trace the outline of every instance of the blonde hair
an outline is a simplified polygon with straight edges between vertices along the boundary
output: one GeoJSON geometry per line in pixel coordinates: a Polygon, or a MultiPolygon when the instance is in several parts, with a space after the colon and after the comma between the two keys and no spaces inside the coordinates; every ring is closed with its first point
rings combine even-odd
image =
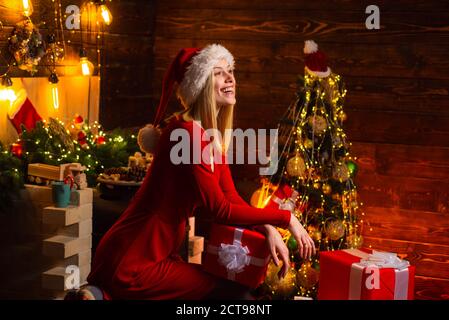
{"type": "Polygon", "coordinates": [[[218,107],[215,99],[214,80],[213,72],[211,72],[207,79],[204,87],[199,94],[197,99],[190,105],[187,105],[179,93],[178,96],[185,109],[178,114],[182,114],[186,113],[195,120],[200,122],[204,130],[211,129],[215,129],[221,134],[222,142],[221,150],[226,153],[230,144],[230,139],[232,135],[233,123],[233,117],[234,105],[225,105],[218,107]]]}

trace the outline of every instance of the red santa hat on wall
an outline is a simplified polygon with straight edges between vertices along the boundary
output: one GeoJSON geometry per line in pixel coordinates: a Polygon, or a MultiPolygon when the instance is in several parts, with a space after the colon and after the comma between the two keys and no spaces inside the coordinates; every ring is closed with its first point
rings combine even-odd
{"type": "Polygon", "coordinates": [[[318,46],[316,42],[312,40],[307,40],[304,47],[305,61],[305,70],[311,74],[320,78],[323,78],[329,76],[332,70],[328,67],[327,59],[326,55],[318,49],[318,46]]]}
{"type": "Polygon", "coordinates": [[[215,65],[224,58],[233,69],[235,64],[234,58],[230,52],[224,47],[218,44],[211,44],[202,49],[196,48],[185,48],[181,49],[165,73],[162,85],[162,93],[153,124],[149,124],[140,130],[138,136],[138,143],[142,151],[149,153],[154,153],[161,133],[158,127],[164,116],[168,103],[170,97],[173,91],[176,82],[178,85],[177,95],[185,105],[189,106],[196,101],[215,65]]]}

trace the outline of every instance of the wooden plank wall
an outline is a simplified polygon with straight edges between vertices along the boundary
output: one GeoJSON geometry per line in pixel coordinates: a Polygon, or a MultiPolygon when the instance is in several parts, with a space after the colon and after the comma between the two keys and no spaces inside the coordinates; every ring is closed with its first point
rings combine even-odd
{"type": "MultiPolygon", "coordinates": [[[[333,70],[343,76],[348,88],[346,108],[348,116],[346,130],[353,145],[352,153],[359,158],[359,173],[357,181],[367,217],[373,230],[365,233],[365,243],[375,248],[397,252],[417,266],[416,299],[449,299],[449,59],[449,2],[416,0],[375,1],[381,12],[381,30],[369,30],[365,29],[365,9],[372,1],[334,0],[299,1],[289,0],[278,2],[267,0],[247,1],[227,0],[206,1],[185,0],[181,1],[160,1],[156,19],[154,54],[155,67],[153,99],[158,100],[163,73],[179,48],[201,46],[213,42],[221,42],[236,56],[238,91],[235,127],[275,128],[277,121],[294,97],[296,75],[303,72],[303,40],[314,39],[329,56],[333,70]]],[[[234,166],[233,171],[239,191],[248,198],[257,185],[257,169],[253,166],[234,166]]],[[[177,108],[172,100],[171,109],[177,108]]]]}

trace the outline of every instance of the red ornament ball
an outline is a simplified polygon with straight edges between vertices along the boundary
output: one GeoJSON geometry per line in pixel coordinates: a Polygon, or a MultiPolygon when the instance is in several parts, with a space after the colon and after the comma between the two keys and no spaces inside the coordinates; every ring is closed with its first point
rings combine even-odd
{"type": "Polygon", "coordinates": [[[101,145],[106,143],[106,138],[103,136],[99,136],[98,138],[97,136],[96,143],[97,145],[101,145]]]}
{"type": "Polygon", "coordinates": [[[17,142],[19,143],[13,143],[10,150],[13,155],[19,158],[21,158],[23,153],[23,146],[21,142],[17,142]]]}

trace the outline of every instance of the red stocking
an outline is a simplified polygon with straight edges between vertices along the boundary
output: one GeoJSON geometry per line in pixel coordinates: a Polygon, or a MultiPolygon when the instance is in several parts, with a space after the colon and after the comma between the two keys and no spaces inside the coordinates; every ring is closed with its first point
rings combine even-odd
{"type": "Polygon", "coordinates": [[[27,130],[33,129],[38,121],[42,120],[41,116],[37,112],[34,106],[27,97],[24,102],[13,114],[9,116],[11,122],[19,134],[22,134],[21,125],[23,124],[27,130]]]}

